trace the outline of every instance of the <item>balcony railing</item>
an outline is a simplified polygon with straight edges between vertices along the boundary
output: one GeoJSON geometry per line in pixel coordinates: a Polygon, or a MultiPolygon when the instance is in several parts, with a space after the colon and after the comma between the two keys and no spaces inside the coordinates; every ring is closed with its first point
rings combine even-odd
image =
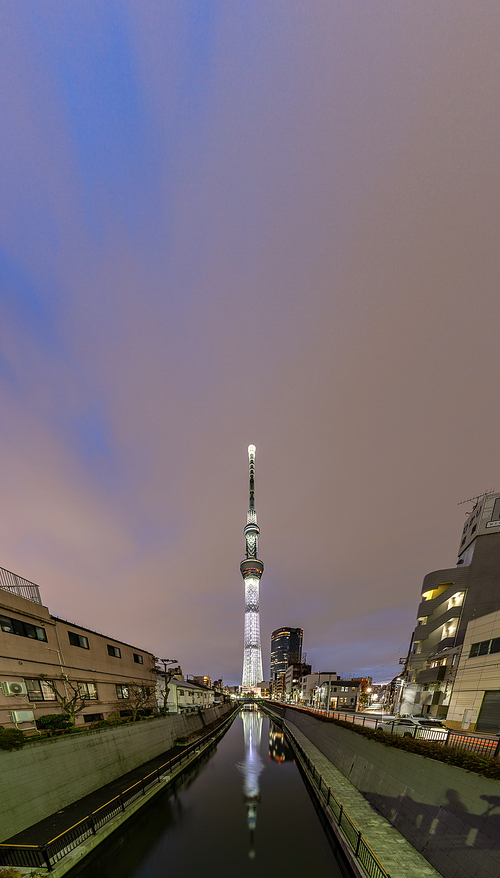
{"type": "Polygon", "coordinates": [[[42,603],[38,586],[35,584],[5,569],[0,567],[0,588],[4,590],[41,605],[42,603]]]}

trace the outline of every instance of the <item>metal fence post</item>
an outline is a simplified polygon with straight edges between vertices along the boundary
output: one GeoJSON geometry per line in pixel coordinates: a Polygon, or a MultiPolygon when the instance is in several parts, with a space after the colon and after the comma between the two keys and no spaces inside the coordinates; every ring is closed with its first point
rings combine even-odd
{"type": "Polygon", "coordinates": [[[119,797],[119,799],[121,807],[122,812],[126,811],[125,810],[125,806],[122,794],[120,794],[119,797]]]}
{"type": "Polygon", "coordinates": [[[45,845],[41,846],[40,845],[39,851],[40,850],[48,871],[53,871],[53,868],[45,845]]]}
{"type": "Polygon", "coordinates": [[[91,829],[93,835],[97,834],[96,833],[95,823],[93,815],[89,815],[89,821],[91,829]]]}
{"type": "Polygon", "coordinates": [[[359,850],[361,839],[362,836],[361,831],[358,831],[357,843],[356,844],[355,854],[356,858],[357,858],[359,854],[359,850]]]}
{"type": "Polygon", "coordinates": [[[492,757],[494,759],[498,759],[498,758],[500,754],[500,735],[499,737],[495,747],[492,757]]]}
{"type": "Polygon", "coordinates": [[[338,824],[340,827],[342,818],[343,810],[343,806],[341,803],[340,808],[338,820],[338,824]]]}

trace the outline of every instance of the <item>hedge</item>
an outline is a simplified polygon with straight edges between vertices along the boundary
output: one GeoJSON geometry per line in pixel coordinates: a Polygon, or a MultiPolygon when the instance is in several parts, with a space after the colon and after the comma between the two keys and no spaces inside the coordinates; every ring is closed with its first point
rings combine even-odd
{"type": "Polygon", "coordinates": [[[389,747],[393,747],[407,751],[473,772],[492,779],[500,780],[500,762],[463,750],[447,746],[431,741],[400,736],[337,719],[308,711],[302,711],[319,721],[332,723],[389,747]]]}

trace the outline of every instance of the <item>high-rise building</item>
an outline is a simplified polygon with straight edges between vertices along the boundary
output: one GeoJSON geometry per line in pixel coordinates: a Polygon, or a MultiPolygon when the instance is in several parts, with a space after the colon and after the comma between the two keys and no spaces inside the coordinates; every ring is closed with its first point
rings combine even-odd
{"type": "Polygon", "coordinates": [[[244,650],[242,685],[243,689],[250,689],[256,687],[263,679],[261,643],[260,637],[259,594],[260,579],[264,569],[263,562],[258,559],[258,540],[260,531],[257,522],[257,516],[254,504],[255,478],[255,446],[251,445],[248,447],[249,463],[249,509],[247,515],[247,523],[244,529],[246,544],[246,551],[245,558],[240,565],[240,571],[243,577],[245,590],[244,650]]]}
{"type": "Polygon", "coordinates": [[[272,632],[271,639],[271,682],[276,682],[278,678],[284,676],[289,663],[300,663],[302,660],[302,651],[303,629],[297,628],[283,627],[272,632]]]}
{"type": "MultiPolygon", "coordinates": [[[[447,717],[451,695],[468,624],[500,610],[500,493],[487,493],[477,498],[463,528],[456,567],[431,572],[425,576],[417,616],[417,625],[413,633],[408,659],[405,667],[399,699],[400,713],[422,713],[440,717],[447,717]]],[[[486,686],[481,709],[498,714],[498,726],[500,731],[500,692],[488,691],[490,687],[486,686]]],[[[459,728],[461,718],[454,715],[453,726],[459,728]]],[[[481,712],[477,722],[481,728],[481,712]]]]}

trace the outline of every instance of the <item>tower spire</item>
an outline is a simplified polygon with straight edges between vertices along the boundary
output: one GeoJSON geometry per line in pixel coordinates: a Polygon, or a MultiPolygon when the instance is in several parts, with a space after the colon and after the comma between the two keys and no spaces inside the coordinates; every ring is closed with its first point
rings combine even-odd
{"type": "Polygon", "coordinates": [[[252,688],[262,681],[263,677],[260,635],[259,585],[264,567],[263,563],[258,557],[258,540],[260,532],[257,522],[255,507],[255,446],[251,444],[248,448],[249,464],[249,509],[247,515],[247,523],[244,531],[246,546],[245,558],[240,565],[240,571],[244,579],[245,593],[244,655],[242,684],[243,688],[252,688]]]}

